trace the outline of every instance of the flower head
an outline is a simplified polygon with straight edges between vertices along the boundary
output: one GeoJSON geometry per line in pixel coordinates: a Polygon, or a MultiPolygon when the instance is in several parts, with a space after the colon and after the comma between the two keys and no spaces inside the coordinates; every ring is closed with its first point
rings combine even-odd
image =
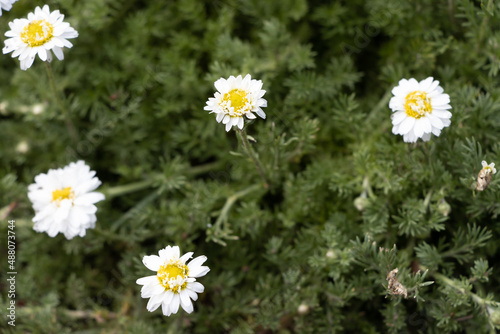
{"type": "Polygon", "coordinates": [[[450,119],[452,115],[448,109],[451,109],[449,94],[443,94],[443,88],[439,86],[439,81],[435,80],[431,76],[419,82],[412,78],[408,80],[404,79],[399,81],[399,85],[392,90],[393,96],[389,103],[389,107],[393,110],[392,119],[393,126],[392,133],[402,135],[404,142],[416,142],[420,137],[425,141],[429,140],[432,134],[439,136],[443,128],[449,126],[451,122],[450,119]]]}
{"type": "Polygon", "coordinates": [[[44,8],[36,7],[34,13],[29,13],[26,19],[16,19],[12,22],[8,22],[11,30],[6,32],[5,36],[10,37],[5,40],[5,46],[2,51],[6,54],[14,51],[11,57],[19,57],[21,69],[26,70],[32,65],[37,54],[42,61],[52,61],[52,51],[59,60],[64,60],[64,55],[62,49],[64,47],[72,48],[72,44],[67,39],[78,37],[78,32],[67,23],[63,21],[64,17],[58,10],[50,12],[48,4],[42,7],[44,8]]]}
{"type": "Polygon", "coordinates": [[[84,161],[78,161],[67,166],[61,169],[50,169],[47,174],[41,174],[35,177],[35,183],[28,186],[28,196],[32,203],[36,214],[33,219],[34,225],[34,230],[38,232],[46,232],[50,237],[54,237],[59,233],[63,233],[67,239],[71,239],[77,235],[82,237],[86,235],[86,229],[95,227],[97,207],[94,204],[104,199],[104,195],[97,192],[93,192],[101,183],[95,175],[95,171],[90,171],[90,167],[85,165],[84,161]]]}
{"type": "Polygon", "coordinates": [[[482,168],[478,174],[476,186],[477,191],[483,191],[487,188],[491,181],[492,177],[492,175],[496,173],[495,164],[496,163],[493,163],[487,164],[486,160],[481,162],[483,168],[482,168]]]}
{"type": "Polygon", "coordinates": [[[14,3],[19,0],[0,0],[0,17],[2,14],[2,10],[9,11],[12,7],[13,3],[14,3]]]}
{"type": "Polygon", "coordinates": [[[186,312],[191,313],[193,310],[193,305],[191,299],[196,301],[198,297],[197,293],[203,293],[204,287],[201,283],[196,282],[196,278],[206,275],[210,269],[202,264],[207,260],[206,256],[199,256],[195,258],[187,264],[186,263],[192,256],[193,252],[189,252],[180,257],[180,250],[178,246],[168,246],[159,251],[159,255],[144,256],[143,261],[144,265],[150,270],[155,271],[156,275],[149,276],[138,279],[136,283],[143,286],[141,290],[141,298],[150,298],[147,305],[147,310],[153,313],[161,304],[163,314],[166,316],[177,313],[180,305],[186,312]]]}
{"type": "Polygon", "coordinates": [[[228,131],[234,126],[238,126],[239,129],[242,129],[244,124],[244,116],[249,119],[256,119],[254,112],[263,119],[267,117],[262,108],[267,106],[267,101],[262,98],[266,91],[261,89],[263,84],[261,80],[253,80],[248,73],[243,79],[241,75],[237,77],[231,76],[227,79],[221,78],[213,84],[218,91],[213,98],[209,98],[204,109],[217,114],[216,118],[217,122],[221,122],[226,125],[226,131],[228,131]]]}
{"type": "Polygon", "coordinates": [[[483,160],[481,163],[484,171],[486,172],[484,173],[489,173],[496,174],[495,163],[493,163],[493,162],[489,164],[485,161],[483,160]]]}

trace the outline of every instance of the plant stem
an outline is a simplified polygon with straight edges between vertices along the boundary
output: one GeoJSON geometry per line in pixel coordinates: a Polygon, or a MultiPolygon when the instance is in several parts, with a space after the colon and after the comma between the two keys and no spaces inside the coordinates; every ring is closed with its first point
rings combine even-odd
{"type": "Polygon", "coordinates": [[[368,123],[373,119],[371,118],[376,117],[378,112],[384,107],[389,108],[388,105],[392,92],[392,88],[390,88],[379,101],[371,111],[367,117],[366,118],[366,122],[368,123]]]}
{"type": "Polygon", "coordinates": [[[154,181],[154,178],[150,178],[152,179],[132,183],[113,187],[105,190],[103,192],[106,197],[106,199],[109,199],[115,197],[142,190],[150,187],[154,181]]]}
{"type": "Polygon", "coordinates": [[[223,166],[222,162],[221,161],[217,161],[215,162],[208,163],[202,165],[194,166],[185,171],[185,174],[189,176],[195,176],[197,175],[206,173],[223,166]]]}
{"type": "Polygon", "coordinates": [[[472,299],[477,305],[481,307],[485,307],[486,305],[485,301],[479,296],[463,288],[458,285],[451,279],[439,273],[434,273],[433,275],[436,279],[441,281],[450,287],[451,287],[458,291],[462,294],[467,295],[472,298],[472,299]]]}
{"type": "Polygon", "coordinates": [[[222,223],[227,221],[227,217],[231,208],[238,199],[247,195],[250,193],[260,189],[262,185],[258,184],[254,184],[256,185],[251,186],[228,197],[222,209],[220,214],[215,223],[213,227],[213,237],[214,235],[213,241],[214,241],[226,247],[226,243],[219,237],[224,237],[227,239],[232,239],[234,240],[239,238],[235,236],[221,235],[222,227],[221,229],[222,223]]]}
{"type": "Polygon", "coordinates": [[[221,211],[221,213],[215,223],[214,227],[221,226],[219,225],[223,222],[221,221],[227,220],[227,216],[229,211],[232,206],[239,198],[259,189],[260,189],[261,185],[254,185],[234,194],[232,196],[228,197],[221,211]]]}
{"type": "MultiPolygon", "coordinates": [[[[482,47],[485,31],[486,33],[488,23],[490,18],[486,15],[485,15],[481,24],[478,38],[477,39],[477,53],[481,53],[482,49],[482,47]]],[[[489,11],[493,5],[493,0],[489,0],[487,5],[486,6],[486,10],[489,11]]]]}
{"type": "Polygon", "coordinates": [[[7,218],[13,210],[17,207],[18,203],[19,202],[16,201],[12,202],[8,205],[2,208],[0,208],[0,219],[3,220],[7,218]]]}
{"type": "MultiPolygon", "coordinates": [[[[138,191],[151,187],[156,179],[162,175],[159,173],[151,175],[149,179],[145,180],[117,186],[108,188],[102,191],[107,200],[114,197],[119,196],[138,191]]],[[[222,164],[219,162],[213,162],[202,165],[195,166],[185,170],[183,174],[189,176],[194,176],[205,173],[214,169],[220,166],[222,164]]]]}
{"type": "Polygon", "coordinates": [[[242,142],[243,146],[245,150],[252,160],[256,168],[264,182],[264,186],[266,189],[269,188],[270,183],[266,175],[263,167],[260,161],[256,155],[248,140],[247,133],[242,130],[237,130],[237,133],[242,142]]]}
{"type": "MultiPolygon", "coordinates": [[[[500,303],[493,301],[489,301],[466,289],[457,284],[455,280],[449,278],[442,274],[438,273],[431,274],[439,281],[444,284],[458,291],[458,292],[471,298],[474,303],[484,312],[488,318],[489,324],[491,327],[490,333],[495,333],[495,324],[492,318],[488,307],[496,307],[500,306],[500,303]]],[[[421,269],[426,269],[425,266],[420,266],[421,269]]]]}
{"type": "Polygon", "coordinates": [[[45,60],[45,64],[50,84],[54,97],[55,101],[63,115],[67,129],[74,143],[78,143],[78,136],[77,132],[65,107],[61,101],[56,87],[52,69],[49,62],[45,60]]]}

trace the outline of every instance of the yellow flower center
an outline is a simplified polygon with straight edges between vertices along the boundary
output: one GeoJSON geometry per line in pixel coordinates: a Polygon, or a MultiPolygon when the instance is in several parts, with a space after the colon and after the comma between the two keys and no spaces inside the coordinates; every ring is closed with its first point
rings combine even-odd
{"type": "Polygon", "coordinates": [[[59,202],[65,199],[70,199],[74,198],[74,194],[71,187],[67,187],[63,189],[59,189],[52,192],[52,198],[53,196],[52,202],[56,201],[59,202]]]}
{"type": "Polygon", "coordinates": [[[418,119],[424,116],[428,113],[432,113],[431,99],[427,97],[427,93],[420,91],[413,91],[406,96],[404,105],[406,114],[411,117],[418,119]]]}
{"type": "Polygon", "coordinates": [[[53,38],[53,25],[45,20],[37,20],[31,22],[26,26],[24,28],[20,35],[22,41],[31,47],[36,47],[44,44],[53,38]]]}
{"type": "Polygon", "coordinates": [[[174,292],[178,293],[187,286],[187,281],[189,268],[179,260],[167,264],[161,266],[157,273],[157,276],[159,280],[161,285],[167,290],[171,290],[174,292]]]}
{"type": "MultiPolygon", "coordinates": [[[[247,98],[247,92],[243,90],[239,89],[234,89],[229,92],[225,94],[222,101],[225,103],[231,102],[231,107],[235,108],[234,109],[234,116],[241,116],[247,110],[241,110],[244,109],[248,109],[244,107],[247,106],[248,102],[249,102],[247,98]]],[[[229,116],[233,117],[233,115],[229,116]]]]}

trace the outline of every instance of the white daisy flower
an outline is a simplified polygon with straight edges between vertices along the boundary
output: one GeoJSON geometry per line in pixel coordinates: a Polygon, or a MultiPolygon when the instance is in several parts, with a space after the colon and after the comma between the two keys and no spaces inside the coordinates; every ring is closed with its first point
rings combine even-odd
{"type": "Polygon", "coordinates": [[[9,11],[12,7],[13,3],[14,3],[19,0],[0,0],[0,17],[2,14],[2,10],[9,11]]]}
{"type": "Polygon", "coordinates": [[[450,119],[452,115],[448,109],[451,109],[449,94],[443,94],[443,88],[439,86],[439,81],[433,80],[433,76],[419,82],[413,78],[400,80],[399,85],[392,90],[393,96],[389,102],[389,106],[394,113],[391,115],[393,125],[392,132],[395,134],[403,135],[404,142],[416,142],[420,137],[425,141],[430,140],[431,133],[438,137],[443,128],[449,126],[451,122],[450,119]]]}
{"type": "Polygon", "coordinates": [[[58,10],[50,12],[48,4],[42,7],[44,8],[36,7],[34,13],[29,13],[27,19],[16,19],[12,22],[8,22],[11,30],[6,32],[5,36],[10,37],[5,40],[5,46],[2,51],[6,54],[14,51],[11,57],[19,57],[21,69],[25,70],[31,67],[37,54],[42,61],[52,61],[52,51],[59,60],[64,60],[64,55],[62,49],[64,47],[72,48],[72,43],[66,39],[78,37],[78,32],[67,23],[63,21],[64,17],[58,10]]]}
{"type": "Polygon", "coordinates": [[[221,78],[213,84],[218,91],[213,98],[209,98],[204,109],[217,114],[216,118],[217,122],[221,122],[226,125],[226,131],[230,130],[232,126],[236,126],[240,129],[243,129],[244,121],[243,115],[250,119],[256,119],[254,112],[264,120],[267,116],[261,108],[267,106],[267,101],[262,98],[266,91],[261,89],[263,84],[261,80],[253,80],[248,73],[243,79],[241,75],[237,77],[231,76],[227,79],[221,78]]]}
{"type": "Polygon", "coordinates": [[[90,167],[86,165],[84,161],[78,161],[67,166],[61,169],[50,169],[47,174],[43,173],[35,177],[35,183],[28,186],[28,196],[32,203],[36,214],[33,219],[34,225],[34,230],[38,232],[46,232],[50,237],[54,237],[59,233],[63,233],[67,239],[71,239],[76,236],[84,237],[86,233],[86,229],[95,227],[97,207],[94,204],[104,199],[104,195],[97,192],[93,192],[102,182],[95,176],[96,172],[90,170],[90,167]]]}
{"type": "Polygon", "coordinates": [[[485,161],[483,161],[481,162],[484,172],[490,174],[488,173],[496,174],[495,163],[493,163],[493,162],[489,164],[485,161]]]}
{"type": "Polygon", "coordinates": [[[180,250],[178,246],[167,246],[166,248],[159,251],[159,255],[144,256],[143,261],[144,265],[149,269],[156,272],[156,275],[149,276],[138,279],[136,283],[143,286],[141,290],[141,298],[150,298],[147,305],[147,310],[153,313],[161,304],[163,314],[166,316],[177,313],[179,305],[188,313],[193,313],[193,305],[191,299],[196,301],[198,297],[197,293],[204,293],[204,287],[201,283],[196,282],[196,278],[206,275],[210,270],[207,266],[201,266],[207,260],[207,256],[199,256],[195,258],[186,265],[186,261],[192,257],[193,252],[189,252],[180,257],[180,250]]]}

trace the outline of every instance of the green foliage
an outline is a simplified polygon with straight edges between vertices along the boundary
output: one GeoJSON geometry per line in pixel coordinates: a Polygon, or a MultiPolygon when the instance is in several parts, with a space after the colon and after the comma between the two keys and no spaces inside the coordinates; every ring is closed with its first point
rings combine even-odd
{"type": "MultiPolygon", "coordinates": [[[[418,1],[380,0],[324,1],[188,0],[181,1],[49,0],[51,10],[59,9],[79,34],[72,49],[65,49],[65,61],[52,61],[56,84],[79,138],[72,138],[50,88],[44,64],[38,58],[30,69],[21,72],[18,61],[5,54],[0,60],[0,236],[6,241],[8,220],[16,220],[16,331],[28,333],[457,333],[493,333],[500,328],[499,248],[500,180],[496,174],[485,191],[479,192],[475,187],[482,160],[500,164],[500,4],[492,0],[418,1]],[[84,159],[102,181],[106,200],[98,203],[97,226],[83,238],[50,237],[32,230],[33,211],[26,192],[36,175],[84,159]],[[205,287],[190,315],[181,310],[167,319],[159,310],[149,314],[136,279],[152,274],[140,260],[169,245],[179,245],[182,251],[207,256],[210,272],[199,280],[205,287]],[[424,79],[432,75],[451,97],[452,124],[429,142],[407,143],[391,133],[390,92],[401,78],[424,79]],[[267,187],[233,130],[228,133],[203,108],[208,98],[213,96],[215,79],[247,73],[264,82],[267,118],[244,123],[251,145],[269,180],[267,187]],[[408,294],[395,294],[387,275],[398,268],[395,278],[408,294]]],[[[39,2],[21,0],[1,16],[0,31],[8,31],[8,21],[26,16],[39,2]]],[[[8,285],[1,284],[1,332],[15,329],[6,323],[8,285]]],[[[2,279],[5,284],[7,257],[2,245],[2,279]]]]}

